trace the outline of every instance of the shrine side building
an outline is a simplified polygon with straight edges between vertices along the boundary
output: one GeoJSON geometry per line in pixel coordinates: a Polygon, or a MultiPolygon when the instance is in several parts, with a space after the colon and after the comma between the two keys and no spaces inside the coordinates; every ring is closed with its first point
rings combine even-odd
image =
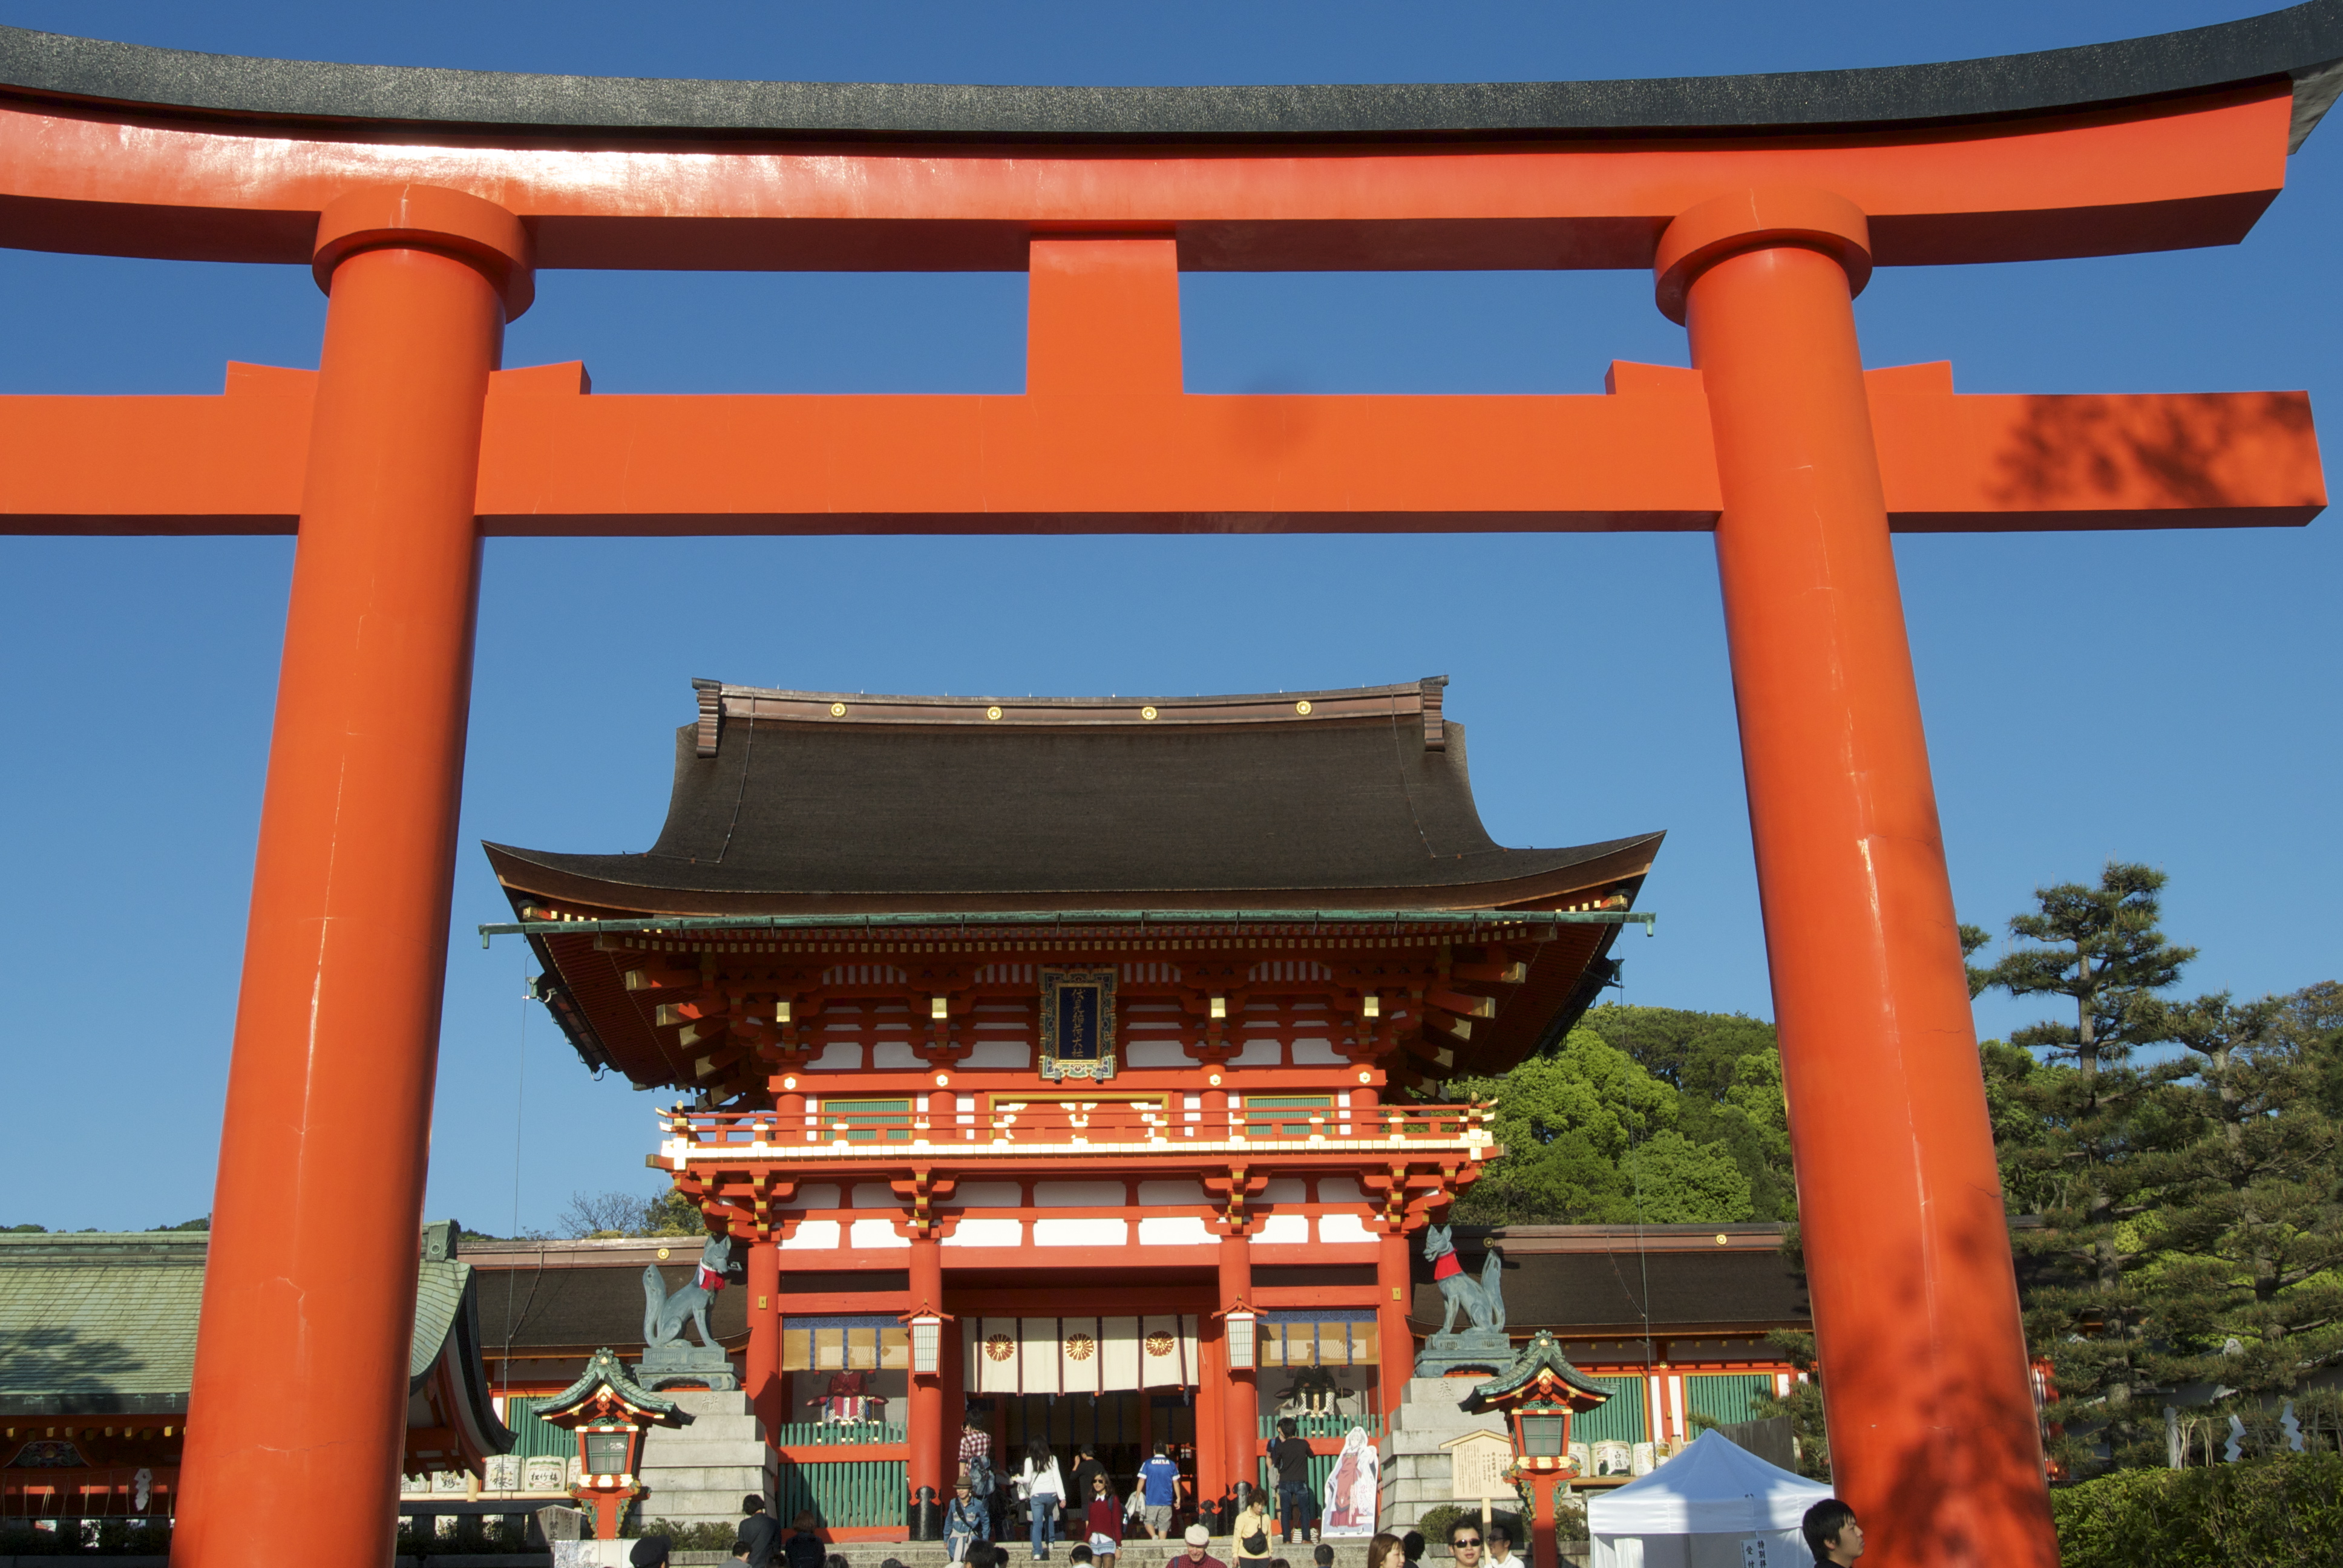
{"type": "MultiPolygon", "coordinates": [[[[1497,846],[1474,809],[1462,727],[1438,678],[1398,686],[1227,697],[1083,699],[865,696],[695,683],[699,715],[678,733],[672,801],[657,843],[639,855],[487,849],[544,971],[539,994],[583,1060],[648,1090],[680,1091],[649,1160],[735,1249],[742,1374],[753,1408],[786,1459],[897,1458],[907,1491],[948,1491],[964,1418],[990,1428],[999,1453],[1039,1433],[1131,1454],[1157,1440],[1180,1444],[1203,1496],[1254,1474],[1263,1424],[1279,1407],[1382,1423],[1414,1361],[1418,1235],[1499,1156],[1483,1107],[1417,1099],[1455,1075],[1502,1073],[1570,1027],[1613,973],[1610,953],[1661,843],[1658,832],[1550,850],[1497,846]]],[[[506,1388],[559,1381],[554,1360],[530,1376],[507,1346],[506,1388]]],[[[1760,1243],[1732,1231],[1704,1244],[1735,1254],[1760,1243]]]]}

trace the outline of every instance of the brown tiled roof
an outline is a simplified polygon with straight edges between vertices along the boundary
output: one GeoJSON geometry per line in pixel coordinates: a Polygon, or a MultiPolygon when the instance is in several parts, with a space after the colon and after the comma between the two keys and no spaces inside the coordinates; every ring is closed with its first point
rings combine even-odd
{"type": "Polygon", "coordinates": [[[647,914],[830,914],[1082,908],[1545,908],[1590,887],[1634,890],[1658,848],[1656,832],[1560,849],[1507,849],[1488,837],[1473,804],[1461,726],[1443,718],[1441,680],[1400,686],[1216,698],[1013,699],[874,697],[701,684],[703,719],[679,730],[670,809],[656,844],[640,854],[569,854],[486,846],[517,907],[530,895],[647,914]]]}

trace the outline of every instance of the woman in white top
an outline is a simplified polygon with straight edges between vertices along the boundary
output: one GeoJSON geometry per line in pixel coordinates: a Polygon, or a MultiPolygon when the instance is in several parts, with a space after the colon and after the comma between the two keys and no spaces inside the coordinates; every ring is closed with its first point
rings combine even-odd
{"type": "Polygon", "coordinates": [[[1028,1503],[1033,1560],[1045,1561],[1050,1557],[1049,1545],[1053,1540],[1058,1513],[1065,1490],[1058,1462],[1046,1442],[1037,1438],[1030,1445],[1016,1482],[1021,1494],[1028,1503]]]}

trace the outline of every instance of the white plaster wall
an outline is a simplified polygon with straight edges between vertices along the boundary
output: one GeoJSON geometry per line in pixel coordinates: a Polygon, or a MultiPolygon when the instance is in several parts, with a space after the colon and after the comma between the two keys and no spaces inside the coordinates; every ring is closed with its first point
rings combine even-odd
{"type": "Polygon", "coordinates": [[[1305,1244],[1311,1240],[1308,1216],[1294,1214],[1274,1214],[1266,1218],[1253,1239],[1257,1242],[1277,1244],[1305,1244]]]}
{"type": "Polygon", "coordinates": [[[1035,1183],[1034,1201],[1036,1207],[1121,1207],[1126,1201],[1124,1184],[1119,1181],[1043,1182],[1035,1183]]]}
{"type": "Polygon", "coordinates": [[[1138,1185],[1139,1202],[1143,1207],[1165,1207],[1189,1205],[1202,1205],[1210,1201],[1201,1182],[1157,1180],[1141,1181],[1138,1185]]]}
{"type": "Polygon", "coordinates": [[[851,1224],[847,1244],[856,1249],[909,1249],[909,1240],[897,1234],[890,1220],[855,1220],[851,1224]]]}
{"type": "Polygon", "coordinates": [[[1041,1219],[1034,1221],[1034,1239],[1036,1246],[1095,1246],[1121,1248],[1128,1242],[1126,1221],[1120,1219],[1091,1218],[1088,1219],[1041,1219]]]}
{"type": "Polygon", "coordinates": [[[1327,1214],[1320,1217],[1317,1221],[1318,1240],[1325,1243],[1373,1241],[1377,1238],[1367,1230],[1361,1217],[1352,1214],[1327,1214]]]}
{"type": "Polygon", "coordinates": [[[943,1237],[940,1244],[947,1246],[1017,1248],[1023,1244],[1022,1222],[1014,1219],[980,1218],[960,1220],[950,1235],[943,1237]]]}
{"type": "Polygon", "coordinates": [[[1141,1217],[1139,1221],[1139,1240],[1142,1245],[1201,1245],[1213,1243],[1217,1239],[1209,1231],[1203,1219],[1191,1216],[1141,1217]]]}
{"type": "Polygon", "coordinates": [[[801,1251],[836,1251],[840,1247],[841,1226],[838,1221],[815,1220],[803,1221],[798,1227],[795,1234],[779,1243],[779,1250],[801,1251]]]}

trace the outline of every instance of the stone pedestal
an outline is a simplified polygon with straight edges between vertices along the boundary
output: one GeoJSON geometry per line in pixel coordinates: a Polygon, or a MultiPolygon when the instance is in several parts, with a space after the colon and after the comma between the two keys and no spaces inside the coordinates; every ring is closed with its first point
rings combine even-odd
{"type": "Polygon", "coordinates": [[[1453,1372],[1473,1371],[1491,1378],[1511,1366],[1517,1352],[1503,1330],[1469,1329],[1448,1333],[1436,1333],[1428,1337],[1413,1368],[1416,1379],[1442,1378],[1453,1372]]]}
{"type": "Polygon", "coordinates": [[[716,1523],[738,1524],[743,1497],[752,1493],[764,1496],[769,1508],[779,1483],[778,1460],[767,1444],[762,1428],[751,1409],[748,1392],[736,1389],[721,1392],[677,1388],[669,1396],[694,1419],[680,1429],[653,1428],[645,1433],[639,1478],[644,1491],[639,1505],[639,1533],[657,1519],[685,1525],[716,1523]]]}
{"type": "MultiPolygon", "coordinates": [[[[1407,1382],[1385,1446],[1379,1491],[1379,1529],[1402,1533],[1415,1527],[1423,1513],[1435,1505],[1458,1501],[1452,1497],[1452,1460],[1442,1445],[1469,1432],[1506,1432],[1503,1419],[1495,1414],[1468,1414],[1457,1404],[1483,1378],[1414,1377],[1407,1382]]],[[[1493,1500],[1500,1508],[1519,1512],[1511,1491],[1493,1500]]]]}
{"type": "Polygon", "coordinates": [[[740,1386],[727,1352],[722,1348],[693,1345],[679,1340],[644,1352],[636,1370],[636,1381],[646,1389],[659,1391],[678,1383],[702,1386],[713,1392],[733,1392],[740,1386]]]}

